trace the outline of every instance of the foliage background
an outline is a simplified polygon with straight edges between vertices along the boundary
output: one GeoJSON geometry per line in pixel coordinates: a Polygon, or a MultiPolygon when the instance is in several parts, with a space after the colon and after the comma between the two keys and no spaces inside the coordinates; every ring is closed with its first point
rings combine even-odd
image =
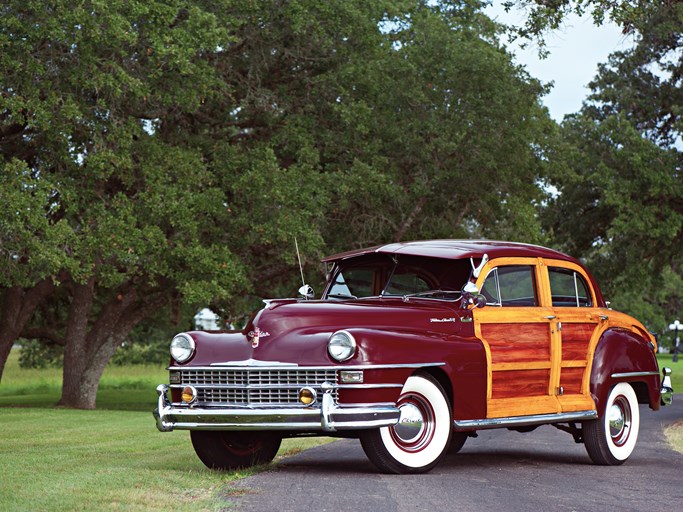
{"type": "Polygon", "coordinates": [[[681,311],[683,202],[680,144],[682,8],[679,2],[576,0],[511,2],[527,11],[527,25],[504,28],[483,15],[481,0],[284,1],[178,0],[114,1],[9,0],[0,7],[0,374],[14,342],[26,339],[25,365],[41,364],[63,357],[62,405],[93,409],[100,379],[108,361],[157,358],[173,332],[187,329],[197,308],[208,305],[226,321],[237,325],[267,297],[291,295],[300,283],[293,240],[302,248],[305,278],[319,291],[325,276],[321,255],[390,241],[433,238],[498,238],[550,245],[585,260],[615,308],[635,314],[666,341],[666,325],[681,311]],[[540,102],[547,88],[518,66],[500,40],[505,33],[539,42],[571,11],[589,11],[597,22],[610,16],[635,40],[634,48],[614,55],[599,70],[583,109],[557,125],[540,102]]]}

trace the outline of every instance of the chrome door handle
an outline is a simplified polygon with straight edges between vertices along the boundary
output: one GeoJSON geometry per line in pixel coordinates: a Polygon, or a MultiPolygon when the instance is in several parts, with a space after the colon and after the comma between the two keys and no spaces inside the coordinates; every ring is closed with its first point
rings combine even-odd
{"type": "Polygon", "coordinates": [[[542,317],[549,320],[555,319],[557,317],[554,315],[549,315],[547,316],[542,317]]]}

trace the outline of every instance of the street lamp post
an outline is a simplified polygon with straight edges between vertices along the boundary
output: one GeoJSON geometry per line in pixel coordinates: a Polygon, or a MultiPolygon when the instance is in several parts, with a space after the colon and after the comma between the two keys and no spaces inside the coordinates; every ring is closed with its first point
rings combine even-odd
{"type": "Polygon", "coordinates": [[[678,355],[679,351],[683,352],[683,350],[679,350],[679,341],[680,343],[679,332],[683,329],[683,325],[676,319],[672,324],[668,325],[670,330],[674,331],[674,350],[673,355],[672,362],[678,362],[678,355]]]}

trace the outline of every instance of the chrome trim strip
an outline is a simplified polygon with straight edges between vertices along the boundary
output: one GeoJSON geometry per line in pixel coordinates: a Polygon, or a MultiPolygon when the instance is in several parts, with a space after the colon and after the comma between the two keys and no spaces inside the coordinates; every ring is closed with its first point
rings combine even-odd
{"type": "Polygon", "coordinates": [[[486,429],[503,427],[526,426],[550,423],[560,423],[590,420],[599,418],[596,410],[574,412],[524,416],[471,420],[454,420],[454,430],[467,430],[486,429]]]}
{"type": "Polygon", "coordinates": [[[631,372],[615,373],[611,375],[611,378],[624,378],[637,377],[648,376],[659,375],[659,371],[643,371],[639,372],[631,372]]]}
{"type": "MultiPolygon", "coordinates": [[[[238,384],[230,385],[232,384],[192,384],[191,386],[197,389],[215,389],[238,390],[266,390],[271,389],[276,390],[286,390],[299,389],[305,384],[238,384]]],[[[174,384],[170,385],[170,388],[175,389],[181,389],[189,385],[188,384],[184,384],[174,384]]],[[[344,387],[333,384],[334,389],[344,387]]],[[[317,386],[314,384],[309,384],[309,386],[317,386]]]]}
{"type": "Polygon", "coordinates": [[[256,361],[257,360],[246,360],[246,361],[225,363],[213,363],[209,366],[170,366],[166,369],[170,371],[189,370],[215,370],[218,368],[225,369],[231,367],[225,365],[230,365],[240,369],[248,368],[252,367],[260,370],[277,369],[286,369],[288,365],[299,370],[362,370],[385,369],[404,369],[429,367],[438,366],[444,366],[446,362],[416,363],[390,364],[347,365],[309,366],[299,366],[295,363],[285,363],[258,361],[258,363],[250,366],[247,361],[256,361]],[[260,363],[268,363],[268,365],[264,365],[260,363]]]}
{"type": "Polygon", "coordinates": [[[167,396],[168,385],[162,384],[157,387],[158,399],[158,406],[153,412],[158,430],[165,432],[176,430],[294,430],[332,432],[339,430],[368,429],[394,425],[399,421],[400,412],[394,404],[361,405],[351,404],[345,407],[338,407],[334,402],[334,398],[330,390],[324,393],[321,405],[297,408],[293,407],[257,408],[233,407],[210,408],[190,407],[177,407],[170,403],[167,396]]]}
{"type": "MultiPolygon", "coordinates": [[[[248,360],[223,362],[211,363],[211,367],[219,366],[220,367],[224,366],[247,367],[256,367],[260,368],[265,367],[270,367],[285,368],[290,367],[294,368],[299,366],[297,363],[282,362],[272,361],[264,361],[252,359],[246,359],[248,360]]],[[[197,367],[195,368],[199,369],[202,367],[197,367]]]]}

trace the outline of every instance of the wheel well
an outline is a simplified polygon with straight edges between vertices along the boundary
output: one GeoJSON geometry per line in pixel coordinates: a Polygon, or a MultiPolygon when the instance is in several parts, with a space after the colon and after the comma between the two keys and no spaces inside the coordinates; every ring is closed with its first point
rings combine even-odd
{"type": "Polygon", "coordinates": [[[420,372],[429,374],[437,380],[443,389],[446,394],[452,410],[454,404],[454,400],[453,393],[452,384],[449,378],[444,371],[437,367],[428,367],[426,368],[422,368],[420,372]]]}
{"type": "Polygon", "coordinates": [[[643,404],[650,404],[649,395],[649,388],[645,382],[628,382],[633,388],[636,394],[638,401],[638,403],[643,404]]]}

